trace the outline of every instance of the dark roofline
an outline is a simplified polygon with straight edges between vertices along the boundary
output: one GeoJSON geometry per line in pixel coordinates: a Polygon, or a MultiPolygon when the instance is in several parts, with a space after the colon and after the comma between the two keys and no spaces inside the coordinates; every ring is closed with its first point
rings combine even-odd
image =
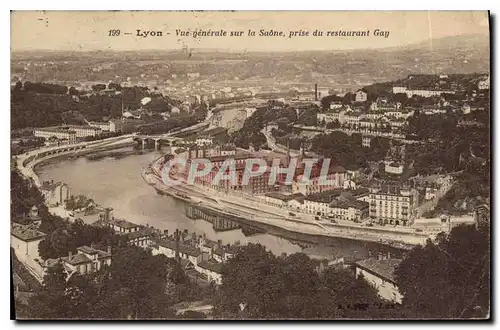
{"type": "Polygon", "coordinates": [[[12,228],[11,231],[11,235],[15,236],[17,238],[22,240],[26,242],[34,241],[36,240],[43,239],[46,235],[46,234],[36,229],[28,229],[36,231],[37,236],[29,237],[30,238],[20,236],[20,234],[15,232],[14,229],[16,228],[12,228]]]}
{"type": "Polygon", "coordinates": [[[391,283],[396,286],[397,286],[397,283],[393,280],[365,266],[361,265],[357,262],[352,262],[351,264],[358,268],[359,268],[368,272],[372,274],[377,276],[377,277],[381,278],[386,281],[391,283]]]}

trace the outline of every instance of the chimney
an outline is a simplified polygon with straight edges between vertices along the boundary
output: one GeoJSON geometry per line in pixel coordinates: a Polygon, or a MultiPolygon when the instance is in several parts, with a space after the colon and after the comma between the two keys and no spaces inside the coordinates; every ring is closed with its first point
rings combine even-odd
{"type": "Polygon", "coordinates": [[[318,101],[318,87],[317,82],[314,86],[315,90],[315,101],[318,101]]]}
{"type": "Polygon", "coordinates": [[[219,239],[217,242],[217,248],[219,248],[219,250],[222,246],[222,240],[219,239]]]}
{"type": "Polygon", "coordinates": [[[383,255],[384,254],[380,253],[378,255],[378,260],[383,260],[383,255]]]}
{"type": "Polygon", "coordinates": [[[168,234],[169,234],[167,229],[166,228],[163,232],[164,236],[167,238],[168,238],[168,234]]]}
{"type": "Polygon", "coordinates": [[[93,248],[95,248],[94,243],[92,242],[90,247],[93,248]]]}
{"type": "Polygon", "coordinates": [[[70,250],[68,255],[69,259],[73,258],[72,257],[72,253],[70,250]]]}
{"type": "Polygon", "coordinates": [[[391,258],[391,254],[389,251],[387,255],[387,260],[390,260],[391,258]]]}
{"type": "Polygon", "coordinates": [[[175,259],[179,264],[180,262],[180,257],[179,253],[180,245],[180,231],[177,229],[174,234],[175,240],[175,259]]]}
{"type": "Polygon", "coordinates": [[[107,246],[107,253],[110,254],[111,254],[112,248],[111,250],[111,246],[107,246]]]}

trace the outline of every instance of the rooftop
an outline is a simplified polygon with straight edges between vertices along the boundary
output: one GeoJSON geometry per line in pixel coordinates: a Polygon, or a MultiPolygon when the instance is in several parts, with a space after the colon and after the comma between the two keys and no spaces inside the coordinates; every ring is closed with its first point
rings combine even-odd
{"type": "Polygon", "coordinates": [[[111,224],[118,227],[126,229],[141,227],[140,225],[130,222],[126,220],[120,219],[113,219],[109,221],[109,224],[111,224]]]}
{"type": "Polygon", "coordinates": [[[87,254],[92,254],[90,255],[97,254],[98,256],[98,258],[106,258],[111,256],[111,254],[105,251],[97,249],[84,245],[85,246],[78,247],[77,250],[87,254]]]}
{"type": "Polygon", "coordinates": [[[208,159],[212,162],[222,162],[226,160],[226,159],[230,160],[231,159],[238,160],[252,158],[252,155],[248,154],[245,154],[241,155],[229,155],[213,156],[208,159]]]}
{"type": "Polygon", "coordinates": [[[72,265],[84,264],[85,263],[90,263],[91,261],[86,255],[81,253],[77,253],[70,256],[63,257],[61,258],[63,261],[68,263],[72,265]]]}
{"type": "Polygon", "coordinates": [[[216,273],[221,274],[222,270],[223,264],[217,262],[213,260],[206,260],[199,262],[198,265],[200,268],[207,269],[211,271],[216,273]]]}
{"type": "MultiPolygon", "coordinates": [[[[186,243],[179,242],[179,253],[183,253],[188,255],[197,257],[203,253],[197,248],[184,244],[186,243]]],[[[162,240],[157,240],[156,243],[160,246],[165,247],[171,250],[176,250],[176,243],[174,240],[170,239],[160,239],[162,240]]]]}
{"type": "Polygon", "coordinates": [[[369,207],[369,203],[361,201],[349,199],[350,200],[334,199],[329,203],[330,207],[337,208],[342,208],[346,209],[350,207],[356,208],[357,209],[361,209],[369,207]]]}
{"type": "Polygon", "coordinates": [[[150,236],[154,233],[154,230],[150,228],[146,227],[142,227],[142,228],[138,230],[127,234],[127,236],[129,239],[133,239],[150,236]]]}
{"type": "Polygon", "coordinates": [[[388,259],[380,260],[373,258],[362,260],[356,263],[356,266],[372,273],[386,280],[396,284],[394,274],[395,269],[398,267],[402,260],[400,259],[388,259]]]}
{"type": "Polygon", "coordinates": [[[43,238],[47,235],[46,234],[33,227],[30,225],[13,224],[11,228],[11,235],[12,235],[22,240],[27,242],[30,241],[38,240],[43,238]]]}
{"type": "Polygon", "coordinates": [[[47,190],[49,191],[54,189],[59,186],[65,185],[67,185],[61,182],[44,181],[41,186],[42,191],[43,190],[47,190]]]}

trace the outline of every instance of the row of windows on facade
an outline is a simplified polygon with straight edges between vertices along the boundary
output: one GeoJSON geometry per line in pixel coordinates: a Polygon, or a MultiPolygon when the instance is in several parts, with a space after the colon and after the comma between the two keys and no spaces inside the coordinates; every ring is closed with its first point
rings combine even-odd
{"type": "Polygon", "coordinates": [[[392,200],[395,201],[409,201],[409,197],[403,197],[391,196],[379,195],[375,195],[371,194],[370,197],[372,199],[392,200]]]}

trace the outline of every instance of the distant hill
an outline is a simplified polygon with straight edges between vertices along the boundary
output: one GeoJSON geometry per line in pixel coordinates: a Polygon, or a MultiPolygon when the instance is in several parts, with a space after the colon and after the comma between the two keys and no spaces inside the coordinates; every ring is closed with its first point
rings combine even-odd
{"type": "Polygon", "coordinates": [[[452,36],[440,38],[430,39],[420,43],[414,44],[404,47],[409,50],[424,50],[424,49],[437,51],[450,50],[465,48],[469,49],[472,48],[489,48],[489,42],[490,44],[489,36],[485,35],[477,34],[470,34],[466,35],[452,36]]]}
{"type": "Polygon", "coordinates": [[[123,77],[131,77],[133,81],[141,81],[143,74],[166,79],[173,74],[183,75],[187,72],[198,72],[201,76],[214,82],[231,80],[236,76],[242,81],[249,79],[257,80],[274,79],[281,81],[293,81],[299,79],[301,83],[308,83],[329,81],[330,86],[332,80],[339,84],[363,86],[370,83],[396,80],[405,77],[409,74],[452,74],[489,73],[489,37],[482,35],[462,35],[429,40],[408,46],[379,49],[337,50],[325,51],[261,52],[227,52],[209,49],[130,51],[121,52],[107,51],[79,52],[31,52],[13,53],[11,57],[11,71],[13,75],[26,76],[26,61],[40,63],[36,70],[37,77],[43,77],[43,81],[108,81],[117,77],[116,82],[121,82],[123,77]]]}

